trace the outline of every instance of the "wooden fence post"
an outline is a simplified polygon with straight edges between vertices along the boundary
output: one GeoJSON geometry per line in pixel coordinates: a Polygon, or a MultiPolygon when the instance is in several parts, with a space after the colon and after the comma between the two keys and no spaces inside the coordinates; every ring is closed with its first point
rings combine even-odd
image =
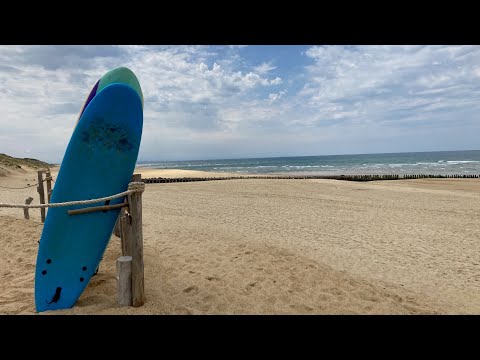
{"type": "MultiPolygon", "coordinates": [[[[142,192],[136,192],[129,195],[129,210],[131,217],[131,229],[132,269],[132,304],[135,308],[143,305],[145,301],[144,284],[144,270],[143,247],[142,211],[142,192]]],[[[135,174],[131,179],[136,182],[141,182],[141,174],[135,174]]]]}
{"type": "Polygon", "coordinates": [[[122,239],[121,217],[122,218],[124,214],[124,212],[123,208],[121,208],[115,224],[114,231],[114,235],[122,239]]]}
{"type": "Polygon", "coordinates": [[[47,170],[46,173],[46,185],[47,195],[48,203],[50,203],[51,195],[51,183],[52,179],[51,174],[49,170],[47,170]]]}
{"type": "MultiPolygon", "coordinates": [[[[124,216],[125,212],[123,208],[122,208],[119,213],[117,220],[115,224],[114,231],[115,236],[122,238],[122,230],[121,219],[124,216]]],[[[132,182],[137,181],[141,181],[141,174],[134,174],[133,176],[132,174],[131,180],[132,182]],[[137,179],[139,180],[134,180],[137,179]]],[[[122,239],[122,243],[123,243],[123,239],[122,239]]],[[[123,250],[123,246],[122,244],[122,248],[123,250]]]]}
{"type": "MultiPolygon", "coordinates": [[[[25,219],[29,219],[29,210],[28,208],[24,208],[24,215],[25,219]]],[[[34,200],[33,199],[32,197],[28,197],[25,201],[26,206],[27,205],[32,204],[30,203],[34,200]]]]}
{"type": "Polygon", "coordinates": [[[121,247],[122,255],[125,256],[132,256],[132,235],[130,222],[130,218],[131,217],[126,214],[125,214],[120,218],[121,230],[121,247]]]}
{"type": "MultiPolygon", "coordinates": [[[[40,204],[45,204],[44,190],[43,181],[43,171],[38,171],[38,185],[37,189],[39,194],[40,200],[40,204]]],[[[44,223],[45,221],[45,208],[40,208],[41,218],[41,222],[44,223]]]]}
{"type": "Polygon", "coordinates": [[[118,286],[118,301],[119,305],[124,306],[132,306],[132,256],[122,256],[117,259],[116,263],[118,286]]]}

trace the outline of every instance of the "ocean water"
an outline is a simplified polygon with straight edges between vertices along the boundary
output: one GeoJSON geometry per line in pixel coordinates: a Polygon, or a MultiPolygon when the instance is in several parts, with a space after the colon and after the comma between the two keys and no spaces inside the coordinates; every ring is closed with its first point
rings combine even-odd
{"type": "Polygon", "coordinates": [[[447,151],[373,154],[310,156],[263,158],[175,161],[159,161],[137,162],[138,166],[161,169],[178,169],[247,174],[288,174],[292,175],[303,174],[307,175],[376,174],[396,174],[400,175],[409,174],[448,175],[459,174],[480,174],[480,150],[471,150],[467,151],[447,151]]]}

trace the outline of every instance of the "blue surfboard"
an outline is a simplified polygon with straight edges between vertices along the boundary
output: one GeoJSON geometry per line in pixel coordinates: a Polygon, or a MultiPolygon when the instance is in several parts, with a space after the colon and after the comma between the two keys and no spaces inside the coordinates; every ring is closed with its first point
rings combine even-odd
{"type": "MultiPolygon", "coordinates": [[[[76,126],[66,150],[51,197],[51,203],[100,198],[126,191],[135,167],[140,144],[143,125],[143,115],[142,100],[137,91],[127,84],[112,83],[96,93],[85,108],[76,126]]],[[[84,290],[99,264],[112,233],[120,209],[72,215],[68,215],[68,210],[104,205],[105,203],[88,204],[48,209],[38,249],[35,277],[35,303],[37,312],[69,308],[74,305],[84,290]]],[[[110,201],[111,205],[124,201],[120,198],[110,201]]]]}

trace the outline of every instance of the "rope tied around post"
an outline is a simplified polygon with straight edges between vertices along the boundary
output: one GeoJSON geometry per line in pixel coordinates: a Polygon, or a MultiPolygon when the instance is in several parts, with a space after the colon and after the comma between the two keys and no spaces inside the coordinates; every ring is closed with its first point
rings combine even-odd
{"type": "Polygon", "coordinates": [[[128,186],[128,192],[132,192],[130,193],[137,192],[144,192],[145,188],[145,183],[143,182],[130,182],[128,186]]]}
{"type": "Polygon", "coordinates": [[[11,208],[44,208],[63,207],[67,206],[76,205],[91,204],[119,198],[138,192],[143,192],[145,188],[145,184],[142,182],[133,182],[128,185],[128,190],[117,194],[105,197],[95,199],[87,200],[70,201],[68,202],[56,203],[42,204],[36,205],[16,204],[0,203],[0,207],[11,208]]]}
{"type": "MultiPolygon", "coordinates": [[[[39,184],[38,182],[32,185],[28,185],[24,187],[12,187],[0,186],[0,188],[8,189],[12,190],[16,190],[25,189],[36,186],[40,185],[39,184]]],[[[43,183],[46,179],[45,179],[41,182],[43,183]]]]}

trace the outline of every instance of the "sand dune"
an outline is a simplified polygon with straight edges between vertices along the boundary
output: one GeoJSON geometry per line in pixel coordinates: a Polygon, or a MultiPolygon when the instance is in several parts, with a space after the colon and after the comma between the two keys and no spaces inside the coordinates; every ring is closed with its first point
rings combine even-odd
{"type": "MultiPolygon", "coordinates": [[[[115,259],[120,255],[119,238],[112,237],[97,275],[93,277],[74,308],[42,314],[447,314],[480,314],[480,225],[480,181],[476,179],[429,179],[359,183],[330,180],[279,180],[246,179],[192,183],[148,184],[144,196],[144,239],[146,304],[141,308],[119,307],[116,303],[115,259]]],[[[4,250],[0,255],[0,314],[34,314],[33,290],[35,258],[42,227],[37,210],[31,210],[32,220],[24,220],[22,209],[0,209],[0,243],[4,250]]],[[[0,188],[0,202],[23,202],[25,197],[37,195],[35,188],[13,191],[0,188]]],[[[33,174],[0,177],[0,185],[25,184],[33,174]]]]}

